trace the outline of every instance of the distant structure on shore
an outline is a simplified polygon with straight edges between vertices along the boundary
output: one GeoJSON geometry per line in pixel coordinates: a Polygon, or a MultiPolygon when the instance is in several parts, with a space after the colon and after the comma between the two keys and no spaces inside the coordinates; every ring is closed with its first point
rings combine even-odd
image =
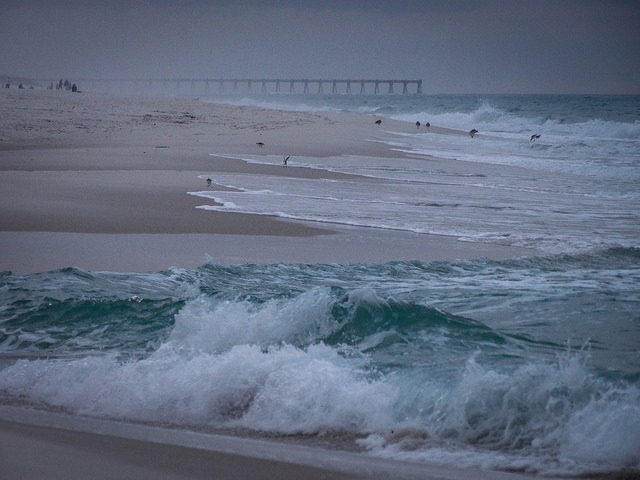
{"type": "Polygon", "coordinates": [[[3,87],[7,89],[17,87],[12,87],[12,80],[14,85],[18,85],[17,89],[27,89],[32,90],[36,89],[59,90],[63,90],[75,92],[79,92],[77,84],[73,83],[67,79],[67,80],[60,79],[59,81],[53,81],[49,78],[45,79],[39,78],[40,79],[25,77],[7,77],[3,85],[3,87]]]}
{"type": "MultiPolygon", "coordinates": [[[[326,93],[337,94],[393,94],[397,92],[404,94],[422,94],[422,80],[415,79],[283,79],[213,78],[195,79],[191,78],[155,79],[100,79],[82,78],[77,81],[82,82],[84,90],[88,91],[158,93],[207,94],[275,94],[279,93],[288,94],[298,93],[307,94],[315,93],[320,94],[326,93]]],[[[40,79],[48,83],[51,79],[40,79]]]]}

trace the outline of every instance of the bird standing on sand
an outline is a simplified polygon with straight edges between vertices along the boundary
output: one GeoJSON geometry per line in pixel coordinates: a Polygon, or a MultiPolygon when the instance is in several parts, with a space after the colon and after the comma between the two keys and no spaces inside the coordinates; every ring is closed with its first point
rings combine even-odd
{"type": "Polygon", "coordinates": [[[530,141],[531,142],[533,142],[541,137],[541,134],[535,134],[531,136],[530,141]]]}
{"type": "Polygon", "coordinates": [[[264,144],[263,142],[258,142],[256,143],[260,149],[261,148],[265,145],[264,144]]]}
{"type": "Polygon", "coordinates": [[[287,167],[287,163],[290,157],[291,156],[288,156],[283,158],[283,168],[286,167],[287,167]]]}
{"type": "Polygon", "coordinates": [[[380,125],[382,124],[380,123],[382,123],[380,119],[379,119],[375,121],[375,124],[380,125]]]}
{"type": "Polygon", "coordinates": [[[472,139],[478,132],[478,130],[474,129],[472,129],[469,133],[472,139]]]}
{"type": "Polygon", "coordinates": [[[430,127],[430,123],[428,122],[427,121],[425,125],[428,129],[430,127]]]}
{"type": "Polygon", "coordinates": [[[207,187],[210,187],[212,183],[212,179],[211,178],[207,178],[206,183],[207,183],[207,187]]]}
{"type": "Polygon", "coordinates": [[[416,123],[417,128],[419,129],[419,128],[421,124],[418,120],[416,123]]]}

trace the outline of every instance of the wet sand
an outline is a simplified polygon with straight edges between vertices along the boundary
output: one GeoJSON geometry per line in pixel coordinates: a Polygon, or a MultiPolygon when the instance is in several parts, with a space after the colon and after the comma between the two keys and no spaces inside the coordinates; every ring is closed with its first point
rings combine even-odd
{"type": "Polygon", "coordinates": [[[256,480],[300,480],[366,479],[423,480],[525,480],[531,476],[507,473],[432,466],[377,458],[357,453],[333,451],[294,444],[169,429],[48,413],[0,405],[0,475],[4,479],[30,479],[67,480],[82,479],[107,480],[134,479],[138,480],[201,479],[232,480],[250,478],[256,480]]]}

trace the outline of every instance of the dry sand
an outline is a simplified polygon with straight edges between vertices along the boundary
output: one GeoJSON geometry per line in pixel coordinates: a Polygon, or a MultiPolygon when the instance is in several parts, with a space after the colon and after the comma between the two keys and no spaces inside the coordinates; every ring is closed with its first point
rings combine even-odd
{"type": "MultiPolygon", "coordinates": [[[[413,125],[385,120],[383,129],[376,126],[372,117],[338,114],[287,112],[213,104],[182,98],[154,97],[130,97],[33,90],[1,90],[0,99],[0,269],[20,274],[73,266],[94,270],[144,271],[197,266],[209,259],[216,263],[277,262],[328,263],[401,259],[502,258],[519,256],[530,252],[497,245],[462,243],[454,238],[290,222],[269,217],[215,212],[194,208],[207,202],[186,193],[204,188],[202,177],[219,171],[329,179],[338,174],[310,169],[251,164],[226,158],[224,154],[323,155],[399,156],[379,141],[394,137],[392,131],[413,132],[413,125]]],[[[229,479],[440,478],[518,478],[508,474],[436,468],[269,442],[191,434],[177,431],[93,421],[11,410],[3,407],[0,424],[0,479],[123,479],[168,479],[201,478],[229,479]]]]}

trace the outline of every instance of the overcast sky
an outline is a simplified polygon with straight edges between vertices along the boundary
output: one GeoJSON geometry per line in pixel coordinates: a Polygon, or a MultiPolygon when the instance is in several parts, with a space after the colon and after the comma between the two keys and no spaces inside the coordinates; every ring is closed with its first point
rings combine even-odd
{"type": "Polygon", "coordinates": [[[0,0],[0,75],[63,78],[228,78],[234,77],[422,79],[424,93],[640,93],[640,0],[213,0],[104,0],[0,0]]]}

